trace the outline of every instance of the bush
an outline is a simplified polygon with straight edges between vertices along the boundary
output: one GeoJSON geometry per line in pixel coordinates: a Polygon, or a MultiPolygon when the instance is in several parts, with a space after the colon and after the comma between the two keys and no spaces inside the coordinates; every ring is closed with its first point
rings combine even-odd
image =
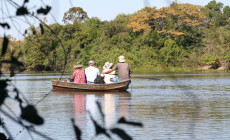
{"type": "Polygon", "coordinates": [[[211,68],[218,68],[220,66],[220,62],[218,58],[219,57],[217,57],[214,55],[209,54],[207,55],[202,56],[202,64],[205,65],[211,65],[211,68]]]}

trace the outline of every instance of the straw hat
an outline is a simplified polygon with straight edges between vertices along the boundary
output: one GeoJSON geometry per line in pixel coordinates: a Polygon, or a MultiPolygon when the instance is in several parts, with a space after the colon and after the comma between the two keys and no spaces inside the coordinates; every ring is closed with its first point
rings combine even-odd
{"type": "Polygon", "coordinates": [[[106,62],[103,67],[103,69],[108,69],[114,64],[112,63],[106,62]]]}
{"type": "Polygon", "coordinates": [[[79,62],[77,62],[76,65],[74,65],[75,70],[76,68],[80,68],[84,66],[79,62]]]}
{"type": "Polygon", "coordinates": [[[125,62],[125,57],[124,56],[120,56],[118,57],[119,61],[120,62],[125,62]]]}

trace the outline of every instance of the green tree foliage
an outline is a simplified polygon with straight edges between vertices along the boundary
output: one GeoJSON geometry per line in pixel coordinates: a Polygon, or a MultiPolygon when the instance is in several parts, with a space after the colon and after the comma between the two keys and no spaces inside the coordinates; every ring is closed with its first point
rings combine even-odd
{"type": "Polygon", "coordinates": [[[218,58],[219,57],[214,56],[216,55],[211,55],[210,54],[202,56],[202,63],[205,65],[210,65],[214,68],[215,68],[220,66],[220,62],[218,58]]]}
{"type": "Polygon", "coordinates": [[[66,12],[65,11],[64,16],[62,21],[66,24],[74,23],[74,22],[78,21],[82,22],[86,20],[87,18],[88,20],[88,16],[86,12],[80,7],[73,7],[69,9],[70,10],[66,12]]]}
{"type": "Polygon", "coordinates": [[[177,45],[176,42],[171,39],[169,39],[165,41],[163,48],[160,49],[160,53],[161,55],[162,61],[165,65],[170,66],[170,65],[175,66],[179,65],[180,61],[181,63],[181,58],[185,57],[186,54],[182,47],[182,46],[177,45]]]}
{"type": "Polygon", "coordinates": [[[28,30],[27,35],[22,43],[22,49],[25,57],[21,57],[27,68],[35,70],[39,67],[44,70],[60,70],[63,66],[63,64],[67,64],[67,69],[73,70],[73,65],[78,61],[82,62],[87,67],[88,61],[92,59],[96,61],[99,68],[103,66],[106,61],[117,63],[117,57],[121,55],[125,55],[129,64],[134,68],[138,68],[149,69],[163,67],[183,67],[194,68],[199,65],[210,64],[214,60],[210,57],[206,56],[216,56],[215,61],[220,63],[219,67],[223,63],[229,63],[229,46],[230,38],[229,34],[230,24],[228,24],[229,18],[229,6],[226,6],[213,0],[204,7],[198,5],[186,4],[180,4],[173,2],[170,6],[159,9],[147,7],[140,10],[135,13],[127,15],[125,14],[119,14],[114,20],[108,21],[102,21],[96,17],[88,18],[87,13],[78,7],[74,7],[65,13],[63,20],[67,24],[63,25],[55,24],[43,27],[44,33],[42,32],[41,27],[32,27],[28,30]],[[62,39],[62,44],[56,39],[57,38],[62,39]],[[49,29],[47,28],[52,28],[52,33],[49,29]],[[65,57],[69,58],[66,61],[65,57]]]}
{"type": "Polygon", "coordinates": [[[228,17],[226,18],[230,18],[230,7],[229,6],[225,6],[223,10],[224,15],[228,17]]]}
{"type": "Polygon", "coordinates": [[[208,18],[209,21],[213,24],[218,27],[223,26],[227,24],[228,24],[228,20],[230,16],[229,16],[230,11],[229,6],[225,6],[220,2],[217,3],[215,0],[210,1],[205,7],[207,8],[204,10],[204,12],[208,18]]]}
{"type": "Polygon", "coordinates": [[[203,39],[204,45],[205,43],[204,54],[210,56],[214,56],[218,58],[218,61],[222,62],[225,66],[226,63],[229,63],[229,56],[230,52],[229,48],[230,36],[230,30],[229,26],[224,26],[220,27],[211,29],[205,31],[205,38],[203,39]]]}
{"type": "Polygon", "coordinates": [[[23,70],[24,68],[22,67],[18,67],[17,66],[10,62],[13,62],[9,60],[14,59],[16,60],[17,59],[21,61],[23,61],[22,49],[23,47],[23,42],[16,40],[11,36],[8,36],[5,38],[0,38],[0,49],[2,53],[0,54],[2,54],[0,58],[0,63],[1,64],[0,67],[2,67],[4,71],[5,70],[11,71],[18,70],[23,70]],[[4,42],[5,39],[8,39],[8,44],[4,50],[4,47],[3,46],[4,42]],[[7,60],[7,62],[5,63],[1,63],[3,61],[4,61],[7,60]],[[3,53],[4,51],[4,55],[3,53]]]}

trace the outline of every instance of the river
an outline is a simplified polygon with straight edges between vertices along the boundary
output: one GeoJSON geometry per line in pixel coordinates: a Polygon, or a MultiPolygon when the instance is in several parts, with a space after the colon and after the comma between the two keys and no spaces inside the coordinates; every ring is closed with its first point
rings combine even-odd
{"type": "MultiPolygon", "coordinates": [[[[129,88],[127,92],[81,92],[53,91],[51,84],[52,79],[60,78],[61,73],[21,73],[13,77],[11,84],[8,88],[9,94],[14,95],[13,86],[17,87],[28,103],[36,105],[39,115],[43,117],[45,121],[43,125],[35,127],[35,130],[55,140],[76,140],[71,120],[73,117],[76,125],[82,130],[82,139],[88,140],[92,139],[105,140],[110,139],[104,135],[95,136],[95,130],[94,125],[89,115],[89,112],[96,121],[107,129],[115,128],[121,128],[134,139],[139,140],[160,140],[164,139],[189,140],[202,140],[206,139],[219,140],[230,140],[230,73],[165,73],[143,74],[134,74],[131,76],[150,77],[159,78],[160,80],[153,80],[137,78],[133,78],[129,88]],[[124,116],[126,120],[134,122],[141,122],[143,127],[121,124],[117,124],[118,119],[124,116]],[[103,122],[102,116],[97,106],[96,101],[100,102],[105,117],[103,122]]],[[[31,137],[27,130],[16,123],[12,121],[3,114],[1,114],[7,127],[15,140],[28,140],[32,139],[39,140],[43,140],[44,138],[32,132],[31,137]]],[[[7,99],[5,103],[16,115],[20,115],[19,104],[11,99],[7,99]]],[[[113,139],[119,139],[118,136],[108,132],[113,139]]],[[[63,75],[63,77],[69,78],[71,73],[63,75]]],[[[2,110],[8,110],[4,105],[2,110]]]]}

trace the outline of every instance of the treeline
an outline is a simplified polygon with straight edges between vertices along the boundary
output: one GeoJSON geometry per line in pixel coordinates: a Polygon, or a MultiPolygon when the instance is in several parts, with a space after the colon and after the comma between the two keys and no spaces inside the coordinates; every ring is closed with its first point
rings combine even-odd
{"type": "MultiPolygon", "coordinates": [[[[140,10],[135,13],[127,15],[123,14],[118,15],[114,20],[108,21],[102,21],[96,17],[89,18],[84,10],[79,7],[74,7],[65,13],[63,19],[63,25],[58,24],[46,25],[44,19],[42,24],[38,27],[32,26],[25,32],[26,36],[23,41],[11,41],[12,50],[8,49],[7,51],[15,51],[14,55],[20,59],[29,70],[62,70],[66,65],[66,69],[73,69],[73,66],[78,60],[87,67],[88,61],[92,59],[96,61],[98,67],[102,67],[106,61],[117,63],[117,57],[123,54],[133,69],[140,70],[145,70],[160,71],[173,69],[184,70],[195,70],[207,66],[214,69],[230,69],[230,7],[212,0],[206,6],[202,6],[189,4],[181,4],[174,2],[168,7],[164,7],[159,9],[155,7],[147,7],[140,10]]],[[[4,57],[13,57],[7,55],[4,57]]]]}

